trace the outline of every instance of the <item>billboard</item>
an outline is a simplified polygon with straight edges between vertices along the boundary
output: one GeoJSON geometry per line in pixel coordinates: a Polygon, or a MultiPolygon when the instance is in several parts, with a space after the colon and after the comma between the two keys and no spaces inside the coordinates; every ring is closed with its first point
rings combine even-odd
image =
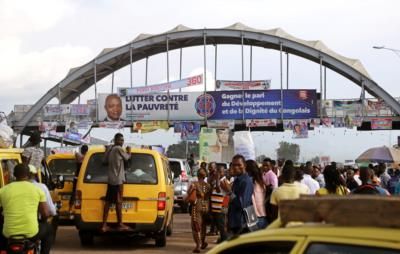
{"type": "MultiPolygon", "coordinates": [[[[138,95],[122,96],[117,102],[116,94],[99,94],[99,118],[101,121],[146,120],[155,120],[192,121],[201,120],[205,118],[212,120],[231,120],[252,119],[276,119],[281,118],[281,90],[250,90],[246,91],[213,91],[205,93],[201,92],[171,93],[161,93],[138,95]]],[[[283,90],[283,118],[288,119],[305,119],[317,117],[317,107],[316,90],[293,90],[283,90]]]]}

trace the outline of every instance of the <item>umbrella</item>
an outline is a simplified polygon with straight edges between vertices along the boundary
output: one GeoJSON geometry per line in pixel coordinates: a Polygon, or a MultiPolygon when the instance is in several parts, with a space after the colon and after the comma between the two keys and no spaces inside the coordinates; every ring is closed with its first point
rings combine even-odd
{"type": "Polygon", "coordinates": [[[362,162],[371,162],[382,163],[395,162],[400,161],[400,149],[391,148],[384,146],[380,147],[377,147],[371,148],[362,153],[356,160],[357,163],[362,162]]]}

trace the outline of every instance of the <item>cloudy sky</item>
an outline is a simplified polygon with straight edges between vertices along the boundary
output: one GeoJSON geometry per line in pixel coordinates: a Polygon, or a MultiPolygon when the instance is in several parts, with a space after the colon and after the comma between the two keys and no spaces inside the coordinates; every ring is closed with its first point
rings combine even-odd
{"type": "MultiPolygon", "coordinates": [[[[239,22],[258,29],[270,29],[280,27],[292,35],[307,40],[321,40],[333,50],[347,57],[360,59],[372,78],[381,86],[394,96],[400,96],[398,85],[400,81],[400,57],[389,51],[372,49],[374,45],[400,49],[400,19],[398,13],[400,1],[390,0],[275,1],[248,0],[159,1],[100,0],[96,1],[40,0],[33,1],[11,0],[0,0],[0,111],[10,112],[15,104],[33,104],[48,90],[64,77],[70,68],[84,64],[93,59],[103,48],[120,46],[128,42],[141,33],[157,34],[171,29],[179,24],[194,28],[215,28],[224,27],[239,22]]],[[[335,153],[338,158],[351,157],[365,147],[382,143],[389,144],[395,142],[398,133],[383,132],[350,134],[333,130],[326,133],[314,133],[315,137],[301,141],[304,152],[304,157],[321,152],[321,146],[326,147],[326,153],[335,153]],[[338,146],[346,146],[350,136],[354,145],[350,156],[348,150],[337,151],[338,146]],[[369,143],[363,142],[368,133],[369,143]]],[[[277,51],[254,48],[253,79],[272,79],[272,88],[279,88],[279,55],[277,51]]],[[[292,56],[290,62],[290,86],[294,88],[319,88],[319,66],[303,59],[292,56]]],[[[218,70],[218,79],[240,79],[240,46],[224,46],[219,49],[218,70]]],[[[336,73],[327,71],[328,98],[357,98],[360,94],[360,88],[336,73]]],[[[184,49],[183,77],[201,71],[203,65],[201,48],[184,49]]],[[[165,54],[149,58],[149,83],[158,83],[166,80],[165,54]]],[[[279,140],[288,138],[286,134],[275,134],[263,133],[257,139],[270,141],[271,145],[260,149],[259,153],[273,154],[279,140]]],[[[144,61],[133,64],[134,85],[144,84],[144,61]]],[[[123,86],[129,85],[129,70],[125,68],[115,73],[115,84],[123,86]]],[[[171,52],[171,79],[177,78],[179,69],[176,52],[171,52]]],[[[206,51],[209,55],[209,78],[214,78],[213,55],[213,47],[206,51]]],[[[110,91],[110,77],[100,81],[99,88],[100,93],[110,91]]],[[[82,96],[83,100],[94,97],[94,92],[91,87],[82,96]]],[[[248,63],[249,50],[246,46],[245,55],[248,63]]],[[[245,77],[249,77],[249,69],[247,64],[245,77]]],[[[143,142],[153,142],[148,140],[145,136],[143,142]]],[[[177,140],[171,137],[170,143],[177,140]]]]}

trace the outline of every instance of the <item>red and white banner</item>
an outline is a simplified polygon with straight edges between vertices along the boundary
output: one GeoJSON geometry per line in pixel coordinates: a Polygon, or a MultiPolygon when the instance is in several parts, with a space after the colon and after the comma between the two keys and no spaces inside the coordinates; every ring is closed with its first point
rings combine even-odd
{"type": "Polygon", "coordinates": [[[203,84],[203,74],[195,76],[186,78],[186,79],[179,80],[167,83],[160,84],[154,85],[137,87],[129,88],[118,88],[119,97],[120,96],[128,96],[132,95],[145,94],[161,92],[170,90],[174,90],[182,88],[194,86],[203,84]]]}
{"type": "Polygon", "coordinates": [[[216,89],[217,91],[238,90],[265,90],[270,89],[271,84],[271,80],[267,80],[247,81],[233,81],[221,80],[217,80],[216,83],[216,89]]]}

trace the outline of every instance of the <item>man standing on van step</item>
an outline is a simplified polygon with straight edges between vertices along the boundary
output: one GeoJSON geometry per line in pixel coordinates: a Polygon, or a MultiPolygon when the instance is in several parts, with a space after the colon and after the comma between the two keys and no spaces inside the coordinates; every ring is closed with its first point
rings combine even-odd
{"type": "Polygon", "coordinates": [[[130,146],[126,147],[126,153],[122,147],[124,142],[124,138],[121,133],[117,133],[114,137],[114,145],[107,149],[105,155],[105,163],[108,164],[108,183],[106,196],[105,201],[103,217],[103,223],[101,229],[102,233],[108,231],[107,220],[109,209],[111,204],[115,204],[117,216],[118,226],[117,230],[126,231],[131,229],[122,223],[122,209],[123,189],[123,185],[126,181],[125,176],[125,162],[129,161],[131,157],[131,151],[130,146]]]}

